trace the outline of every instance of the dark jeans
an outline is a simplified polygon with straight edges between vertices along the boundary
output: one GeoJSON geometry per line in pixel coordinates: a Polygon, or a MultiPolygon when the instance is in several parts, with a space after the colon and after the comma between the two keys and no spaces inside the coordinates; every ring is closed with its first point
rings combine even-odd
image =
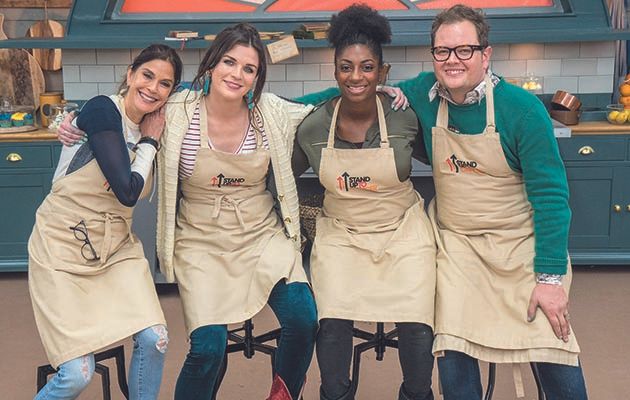
{"type": "MultiPolygon", "coordinates": [[[[439,375],[443,393],[445,400],[470,400],[482,398],[482,390],[478,360],[463,353],[452,351],[446,351],[445,356],[438,358],[439,375]]],[[[546,363],[536,363],[540,375],[542,387],[547,400],[586,400],[587,396],[585,384],[581,366],[576,367],[558,364],[546,363]]]]}
{"type": "MultiPolygon", "coordinates": [[[[284,280],[277,283],[267,301],[281,324],[281,334],[275,356],[274,372],[280,376],[286,384],[294,399],[299,395],[308,368],[311,362],[317,329],[317,319],[315,303],[309,287],[306,283],[296,283],[286,284],[284,280]]],[[[191,346],[177,381],[175,392],[175,400],[204,400],[212,398],[215,383],[224,357],[227,344],[227,325],[209,325],[195,329],[190,336],[191,346]]]]}
{"type": "MultiPolygon", "coordinates": [[[[318,334],[316,351],[321,377],[321,384],[320,393],[322,399],[331,400],[347,400],[354,399],[350,379],[350,368],[353,351],[353,321],[349,320],[325,318],[320,321],[320,329],[318,334]]],[[[432,329],[427,325],[419,323],[397,323],[398,333],[399,359],[403,375],[403,382],[400,388],[399,399],[410,400],[432,400],[431,377],[434,360],[431,352],[433,339],[432,329]]]]}

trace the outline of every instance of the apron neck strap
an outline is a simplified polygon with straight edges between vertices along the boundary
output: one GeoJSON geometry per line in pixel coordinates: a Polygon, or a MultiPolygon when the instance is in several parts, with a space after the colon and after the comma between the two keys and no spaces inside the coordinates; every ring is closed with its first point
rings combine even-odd
{"type": "MultiPolygon", "coordinates": [[[[490,77],[487,73],[484,78],[486,85],[486,122],[487,120],[485,131],[493,133],[496,131],[494,108],[493,85],[490,77]]],[[[436,120],[436,127],[448,129],[448,101],[441,97],[436,120]]]]}
{"type": "MultiPolygon", "coordinates": [[[[380,148],[389,148],[388,132],[383,109],[382,104],[377,94],[376,101],[379,129],[381,141],[380,142],[380,148]]],[[[342,99],[340,97],[335,106],[330,126],[327,144],[327,148],[334,148],[334,141],[336,129],[338,113],[342,99]]]]}
{"type": "MultiPolygon", "coordinates": [[[[250,126],[254,129],[256,138],[256,149],[259,150],[263,147],[264,143],[263,142],[263,135],[262,137],[263,127],[262,119],[257,113],[257,108],[253,108],[249,113],[249,121],[248,130],[249,132],[250,126]]],[[[247,131],[246,135],[249,133],[247,131]]]]}
{"type": "Polygon", "coordinates": [[[486,95],[485,93],[486,101],[486,118],[487,122],[486,127],[486,132],[492,133],[496,132],[495,118],[494,109],[494,98],[493,93],[494,87],[491,79],[489,74],[486,74],[484,78],[486,85],[486,95]]]}

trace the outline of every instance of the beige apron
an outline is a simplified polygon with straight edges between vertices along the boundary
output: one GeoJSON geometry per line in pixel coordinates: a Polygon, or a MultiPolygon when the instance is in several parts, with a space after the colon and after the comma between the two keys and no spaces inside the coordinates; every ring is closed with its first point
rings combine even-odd
{"type": "Polygon", "coordinates": [[[189,335],[197,327],[213,324],[225,324],[241,322],[257,314],[267,302],[272,289],[278,281],[286,278],[287,282],[307,282],[301,259],[301,255],[291,240],[287,237],[282,223],[275,210],[273,197],[265,187],[270,159],[269,151],[262,148],[262,137],[257,133],[257,151],[246,154],[231,154],[211,149],[208,145],[204,110],[201,106],[201,142],[192,176],[181,181],[182,198],[179,204],[175,236],[174,268],[183,304],[186,328],[189,335]]]}
{"type": "MultiPolygon", "coordinates": [[[[79,169],[55,181],[51,191],[37,211],[35,225],[28,244],[29,254],[29,287],[37,326],[48,358],[53,367],[83,355],[91,353],[153,325],[166,324],[141,243],[131,231],[133,208],[122,205],[108,187],[106,180],[95,159],[79,169]],[[99,260],[87,261],[94,255],[86,244],[81,225],[78,231],[70,230],[84,220],[88,238],[99,260]]],[[[142,198],[151,190],[150,177],[144,186],[142,198]]]]}
{"type": "MultiPolygon", "coordinates": [[[[438,245],[437,266],[436,322],[434,351],[455,350],[488,362],[504,363],[533,361],[577,365],[579,348],[573,333],[566,344],[556,337],[545,315],[539,309],[534,323],[527,323],[527,311],[531,293],[535,286],[533,213],[525,191],[522,175],[513,171],[504,156],[499,134],[495,131],[492,83],[487,79],[487,126],[480,135],[458,134],[448,130],[448,104],[443,98],[439,107],[436,125],[432,130],[433,160],[433,173],[436,189],[436,197],[429,209],[438,245]]],[[[563,284],[568,293],[571,281],[570,265],[563,284]]]]}
{"type": "Polygon", "coordinates": [[[415,192],[410,179],[400,182],[397,174],[393,150],[389,146],[388,133],[381,102],[377,99],[378,118],[381,141],[380,148],[358,149],[334,149],[334,143],[337,115],[341,102],[341,98],[336,105],[330,128],[327,147],[322,150],[319,178],[325,190],[322,213],[317,221],[317,233],[311,254],[311,274],[319,318],[337,318],[366,321],[399,322],[420,322],[433,326],[435,283],[435,243],[429,220],[424,211],[422,198],[415,192]]]}

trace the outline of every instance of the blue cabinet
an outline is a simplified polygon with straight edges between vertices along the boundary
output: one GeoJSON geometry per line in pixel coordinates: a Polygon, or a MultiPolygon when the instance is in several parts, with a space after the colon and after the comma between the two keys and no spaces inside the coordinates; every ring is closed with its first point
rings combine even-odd
{"type": "Polygon", "coordinates": [[[28,259],[27,244],[35,219],[35,212],[50,190],[54,169],[57,158],[53,158],[54,149],[61,145],[55,142],[37,142],[35,143],[0,143],[0,200],[0,220],[2,224],[0,231],[0,272],[7,271],[22,271],[27,269],[28,259]]]}
{"type": "Polygon", "coordinates": [[[628,135],[586,135],[565,139],[559,139],[560,151],[565,162],[570,192],[570,205],[573,212],[569,240],[569,249],[573,264],[623,264],[630,265],[630,139],[628,135]]]}

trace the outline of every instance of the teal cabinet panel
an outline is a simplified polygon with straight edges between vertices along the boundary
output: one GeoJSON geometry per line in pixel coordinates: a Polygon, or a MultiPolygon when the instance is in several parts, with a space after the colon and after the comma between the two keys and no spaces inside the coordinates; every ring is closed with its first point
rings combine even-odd
{"type": "Polygon", "coordinates": [[[0,174],[0,197],[2,201],[2,207],[0,207],[0,220],[4,228],[0,231],[0,271],[7,271],[26,270],[28,257],[27,244],[35,219],[35,212],[50,190],[52,175],[49,171],[38,173],[22,173],[0,174]]]}
{"type": "Polygon", "coordinates": [[[630,249],[630,166],[628,167],[620,167],[614,169],[614,178],[615,186],[613,189],[613,207],[611,219],[612,238],[611,243],[611,247],[619,248],[630,249]]]}
{"type": "Polygon", "coordinates": [[[609,247],[611,239],[612,231],[611,223],[614,169],[603,167],[568,167],[567,172],[570,194],[569,201],[572,213],[569,243],[569,248],[609,247]]]}
{"type": "Polygon", "coordinates": [[[57,167],[63,146],[59,143],[56,143],[52,145],[53,157],[52,161],[53,163],[53,168],[57,167]]]}
{"type": "Polygon", "coordinates": [[[626,159],[626,144],[627,140],[624,136],[612,137],[608,136],[604,137],[581,136],[568,139],[560,139],[558,142],[562,158],[565,162],[578,161],[588,162],[597,161],[622,161],[626,159]]]}
{"type": "Polygon", "coordinates": [[[27,168],[51,168],[52,164],[51,145],[47,144],[41,145],[32,145],[24,143],[16,144],[2,145],[0,148],[0,170],[17,170],[27,168]]]}

